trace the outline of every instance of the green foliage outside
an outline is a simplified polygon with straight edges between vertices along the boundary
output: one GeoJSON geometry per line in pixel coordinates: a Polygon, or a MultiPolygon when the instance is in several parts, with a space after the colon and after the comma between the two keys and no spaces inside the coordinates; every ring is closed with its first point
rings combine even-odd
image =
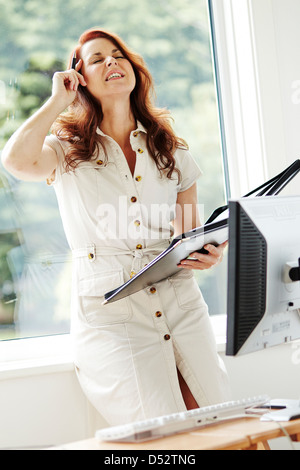
{"type": "MultiPolygon", "coordinates": [[[[48,99],[51,93],[52,76],[54,72],[65,68],[69,57],[83,30],[97,26],[116,32],[128,43],[131,48],[142,54],[155,80],[157,96],[157,105],[170,109],[174,118],[174,126],[179,136],[187,141],[193,155],[205,174],[199,182],[199,203],[204,204],[204,219],[215,207],[224,204],[224,184],[217,109],[210,44],[208,14],[206,0],[89,0],[53,0],[47,3],[36,0],[0,0],[0,42],[1,46],[0,63],[0,150],[13,132],[48,99]]],[[[10,232],[4,227],[5,211],[13,210],[14,202],[13,190],[7,184],[17,187],[23,195],[22,204],[28,219],[35,219],[36,228],[45,218],[45,208],[41,205],[43,191],[39,185],[20,184],[12,183],[0,166],[0,195],[1,199],[0,214],[0,306],[13,309],[13,303],[6,303],[1,289],[4,282],[13,281],[13,275],[9,273],[6,255],[9,250],[21,245],[22,228],[18,227],[10,232]],[[11,202],[2,203],[4,192],[11,202]]],[[[211,298],[212,308],[217,307],[212,290],[212,272],[199,276],[199,283],[211,298]]],[[[59,220],[57,208],[44,197],[50,219],[59,220]]],[[[0,320],[6,317],[0,309],[0,320]]],[[[43,236],[39,242],[43,252],[43,236]]]]}

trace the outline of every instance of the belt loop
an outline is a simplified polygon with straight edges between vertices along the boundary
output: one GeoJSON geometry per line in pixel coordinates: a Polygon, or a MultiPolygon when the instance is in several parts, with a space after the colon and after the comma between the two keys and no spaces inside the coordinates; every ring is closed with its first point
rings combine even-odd
{"type": "Polygon", "coordinates": [[[95,244],[88,244],[87,247],[87,256],[90,261],[90,262],[94,262],[96,258],[96,248],[95,244]]]}

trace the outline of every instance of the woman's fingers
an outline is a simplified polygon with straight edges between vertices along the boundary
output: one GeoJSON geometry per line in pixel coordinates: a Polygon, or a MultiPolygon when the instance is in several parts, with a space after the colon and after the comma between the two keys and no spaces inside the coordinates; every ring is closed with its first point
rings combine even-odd
{"type": "Polygon", "coordinates": [[[77,91],[79,85],[85,86],[87,85],[83,76],[78,72],[74,70],[71,70],[66,73],[64,78],[64,82],[67,87],[69,83],[69,89],[73,91],[77,91]]]}
{"type": "MultiPolygon", "coordinates": [[[[52,96],[56,97],[64,103],[66,107],[74,101],[79,85],[87,86],[84,78],[77,70],[71,69],[66,71],[60,72],[56,72],[53,77],[53,83],[52,96]]],[[[81,63],[78,68],[80,69],[81,63]]]]}
{"type": "Polygon", "coordinates": [[[80,71],[82,67],[83,63],[82,59],[81,59],[77,62],[76,66],[75,70],[76,70],[79,81],[82,86],[86,86],[87,84],[84,78],[84,77],[80,71]]]}
{"type": "Polygon", "coordinates": [[[192,253],[189,258],[183,260],[179,263],[178,267],[182,267],[188,269],[195,269],[202,270],[209,269],[220,264],[223,258],[223,254],[228,242],[224,242],[226,243],[221,244],[217,247],[211,244],[205,245],[204,248],[209,254],[204,254],[196,252],[192,253]]]}

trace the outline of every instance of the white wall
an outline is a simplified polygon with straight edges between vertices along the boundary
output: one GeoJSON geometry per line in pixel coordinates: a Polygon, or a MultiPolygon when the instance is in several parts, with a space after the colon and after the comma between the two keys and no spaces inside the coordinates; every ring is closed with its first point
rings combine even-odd
{"type": "MultiPolygon", "coordinates": [[[[258,80],[260,91],[263,126],[269,174],[275,174],[285,165],[289,164],[300,157],[300,63],[299,59],[300,47],[300,31],[299,27],[300,9],[300,2],[296,0],[252,0],[253,26],[256,45],[258,80]]],[[[299,194],[299,179],[290,188],[290,194],[299,194]]]]}
{"type": "Polygon", "coordinates": [[[239,398],[263,394],[267,394],[273,398],[283,398],[300,399],[300,345],[296,344],[288,344],[255,353],[237,357],[222,357],[225,363],[230,377],[234,398],[239,398]]]}
{"type": "Polygon", "coordinates": [[[284,127],[284,131],[287,159],[290,161],[300,157],[300,135],[299,131],[300,127],[300,63],[299,58],[300,46],[299,42],[300,38],[299,24],[300,12],[300,2],[295,0],[273,0],[274,22],[274,26],[276,33],[276,45],[278,61],[278,73],[280,85],[284,127]]]}
{"type": "Polygon", "coordinates": [[[36,375],[30,375],[0,380],[0,448],[20,448],[46,446],[46,447],[63,442],[81,440],[86,436],[88,429],[86,401],[79,388],[74,372],[65,372],[36,375]]]}
{"type": "Polygon", "coordinates": [[[0,449],[6,448],[33,448],[45,447],[80,440],[94,435],[95,430],[107,424],[87,401],[78,383],[72,358],[72,344],[69,335],[54,336],[31,338],[14,341],[0,341],[0,449]]]}
{"type": "Polygon", "coordinates": [[[72,362],[66,367],[49,367],[45,366],[27,369],[22,368],[14,371],[5,377],[0,372],[0,449],[28,449],[50,448],[56,445],[83,440],[94,436],[97,429],[107,426],[106,422],[87,400],[81,389],[72,362]]]}

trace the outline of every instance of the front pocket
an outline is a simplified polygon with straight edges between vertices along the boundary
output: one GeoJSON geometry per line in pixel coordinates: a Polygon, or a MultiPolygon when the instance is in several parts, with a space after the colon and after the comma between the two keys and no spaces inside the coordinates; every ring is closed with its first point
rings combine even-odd
{"type": "Polygon", "coordinates": [[[125,322],[129,320],[132,312],[130,302],[128,298],[121,299],[117,301],[104,305],[102,305],[104,301],[104,294],[122,285],[124,282],[123,269],[118,270],[106,271],[105,272],[97,273],[90,277],[84,278],[79,281],[79,302],[83,314],[90,326],[97,328],[101,326],[125,322]]]}
{"type": "Polygon", "coordinates": [[[192,271],[186,270],[183,269],[170,278],[169,279],[174,289],[177,301],[179,306],[184,310],[188,310],[201,307],[206,306],[203,296],[192,271]]]}

